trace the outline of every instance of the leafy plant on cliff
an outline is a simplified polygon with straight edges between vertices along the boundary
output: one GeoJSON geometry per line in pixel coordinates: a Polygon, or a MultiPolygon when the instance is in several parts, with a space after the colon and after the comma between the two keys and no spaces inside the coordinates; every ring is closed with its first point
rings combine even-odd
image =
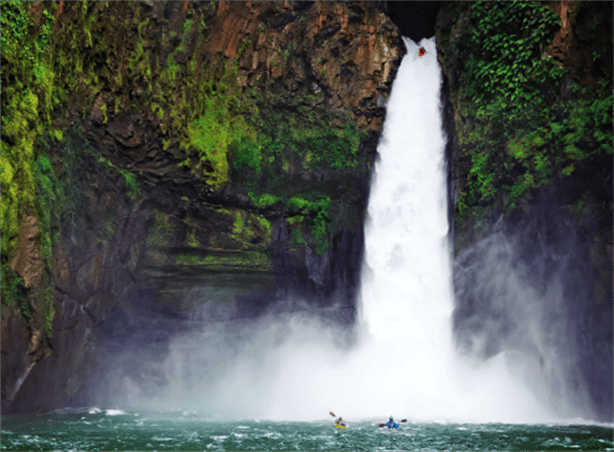
{"type": "MultiPolygon", "coordinates": [[[[471,161],[466,190],[460,194],[456,208],[461,218],[469,206],[497,201],[506,207],[514,207],[517,199],[527,192],[544,186],[554,177],[564,177],[574,171],[574,163],[594,153],[612,153],[612,82],[602,79],[598,87],[591,92],[585,89],[582,95],[562,95],[563,78],[567,72],[562,65],[544,52],[560,22],[556,14],[540,3],[530,2],[475,2],[468,7],[472,26],[459,40],[468,43],[461,56],[466,65],[459,84],[459,112],[469,120],[459,131],[460,154],[471,161]]],[[[579,88],[572,84],[572,88],[579,94],[579,88]]],[[[455,12],[460,15],[463,10],[459,9],[455,12]]]]}
{"type": "Polygon", "coordinates": [[[97,163],[111,171],[119,173],[124,179],[128,197],[133,200],[137,198],[139,191],[139,185],[136,176],[132,173],[124,169],[119,168],[103,156],[99,156],[97,159],[97,163]]]}
{"type": "MultiPolygon", "coordinates": [[[[542,5],[514,2],[507,4],[488,4],[478,3],[471,5],[471,17],[473,24],[469,41],[471,50],[467,58],[466,72],[462,79],[461,100],[468,117],[475,117],[467,132],[461,139],[465,149],[470,150],[472,165],[469,182],[469,195],[472,202],[493,199],[503,183],[498,180],[498,173],[503,173],[502,169],[515,170],[514,165],[506,151],[505,144],[514,132],[539,119],[533,112],[541,113],[544,101],[539,94],[539,88],[535,82],[535,69],[543,64],[539,57],[540,49],[555,30],[558,18],[548,10],[541,12],[542,5]]],[[[532,174],[520,178],[527,189],[533,182],[532,174]]]]}
{"type": "MultiPolygon", "coordinates": [[[[208,96],[205,100],[204,113],[188,126],[188,132],[191,148],[196,150],[196,164],[191,166],[193,172],[201,171],[213,188],[217,188],[228,180],[228,155],[230,151],[234,152],[240,162],[251,167],[258,173],[260,168],[257,154],[258,148],[255,142],[255,133],[242,116],[231,112],[233,97],[226,95],[208,96]]],[[[192,163],[189,159],[185,163],[192,163]]]]}

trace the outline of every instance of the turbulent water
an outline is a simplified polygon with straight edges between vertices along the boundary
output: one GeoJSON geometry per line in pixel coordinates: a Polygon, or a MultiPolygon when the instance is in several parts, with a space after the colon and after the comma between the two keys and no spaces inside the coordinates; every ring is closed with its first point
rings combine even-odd
{"type": "Polygon", "coordinates": [[[589,425],[512,425],[508,424],[404,423],[396,431],[378,427],[377,420],[371,421],[350,422],[348,430],[335,430],[330,421],[300,422],[245,421],[216,421],[206,420],[193,413],[140,413],[111,410],[88,409],[84,410],[71,410],[38,416],[3,416],[1,450],[198,450],[446,450],[613,450],[612,427],[589,425]]]}

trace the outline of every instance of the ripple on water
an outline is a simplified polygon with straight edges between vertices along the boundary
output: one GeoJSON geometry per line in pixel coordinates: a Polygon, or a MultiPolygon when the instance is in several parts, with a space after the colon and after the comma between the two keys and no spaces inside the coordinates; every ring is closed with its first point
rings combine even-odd
{"type": "Polygon", "coordinates": [[[351,430],[337,431],[326,424],[269,422],[257,424],[250,421],[226,422],[189,421],[181,417],[159,419],[148,414],[135,418],[130,411],[128,416],[107,416],[105,411],[82,418],[87,409],[77,413],[54,413],[51,424],[43,417],[8,417],[3,423],[1,450],[179,450],[367,450],[554,450],[570,449],[579,450],[613,450],[614,443],[611,439],[611,427],[606,432],[602,427],[585,426],[483,425],[463,424],[422,424],[390,431],[380,429],[368,422],[357,422],[351,430]]]}
{"type": "Polygon", "coordinates": [[[166,437],[162,437],[154,436],[152,439],[156,441],[160,441],[163,442],[168,441],[172,441],[173,439],[174,438],[166,437]]]}
{"type": "Polygon", "coordinates": [[[263,435],[263,436],[270,439],[278,439],[282,437],[282,436],[280,433],[276,432],[268,432],[263,435]]]}

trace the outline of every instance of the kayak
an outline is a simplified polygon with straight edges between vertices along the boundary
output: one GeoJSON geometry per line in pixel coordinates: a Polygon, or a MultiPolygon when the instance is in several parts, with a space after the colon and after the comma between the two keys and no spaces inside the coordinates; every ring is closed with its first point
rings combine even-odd
{"type": "Polygon", "coordinates": [[[346,429],[347,427],[345,425],[341,424],[336,424],[335,423],[334,428],[346,429]]]}
{"type": "Polygon", "coordinates": [[[393,429],[391,428],[397,429],[399,428],[399,424],[395,423],[393,423],[391,427],[388,427],[387,424],[379,424],[379,427],[383,427],[385,429],[393,429]]]}

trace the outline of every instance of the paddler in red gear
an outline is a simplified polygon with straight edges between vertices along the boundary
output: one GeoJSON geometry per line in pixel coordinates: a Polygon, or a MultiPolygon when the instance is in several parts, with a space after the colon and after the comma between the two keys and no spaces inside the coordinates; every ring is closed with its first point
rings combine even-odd
{"type": "Polygon", "coordinates": [[[424,47],[421,47],[419,50],[419,57],[420,57],[424,56],[426,52],[424,47]]]}

